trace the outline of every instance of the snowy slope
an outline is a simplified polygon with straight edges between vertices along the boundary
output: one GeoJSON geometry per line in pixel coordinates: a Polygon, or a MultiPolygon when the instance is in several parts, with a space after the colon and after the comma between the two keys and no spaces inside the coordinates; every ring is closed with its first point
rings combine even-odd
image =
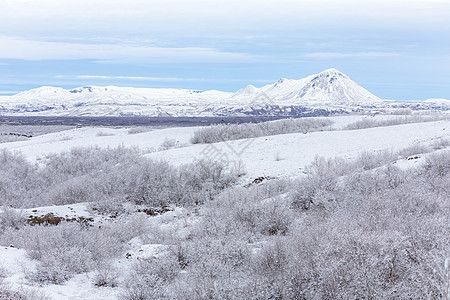
{"type": "MultiPolygon", "coordinates": [[[[191,138],[195,130],[201,127],[187,127],[156,129],[146,132],[130,134],[133,129],[123,128],[86,127],[50,133],[43,135],[35,136],[27,140],[0,144],[0,149],[5,148],[14,151],[20,151],[31,161],[35,161],[49,154],[68,151],[75,147],[83,147],[96,146],[105,148],[108,147],[117,147],[123,145],[129,147],[137,147],[144,151],[151,151],[158,150],[162,143],[167,139],[175,141],[178,146],[189,146],[191,138]]],[[[344,127],[348,124],[367,118],[373,119],[373,117],[350,116],[326,117],[333,122],[332,129],[338,130],[344,127]]],[[[376,116],[375,119],[379,120],[387,118],[392,118],[396,116],[376,116]]]]}
{"type": "Polygon", "coordinates": [[[317,155],[326,158],[339,157],[353,160],[362,151],[379,151],[390,149],[394,151],[402,149],[419,142],[430,142],[436,139],[443,138],[450,139],[450,121],[438,121],[440,122],[421,123],[353,130],[314,132],[305,134],[299,133],[269,136],[244,140],[230,141],[208,145],[200,144],[180,149],[173,149],[161,152],[149,153],[147,157],[166,160],[174,164],[183,164],[198,159],[210,157],[228,162],[232,166],[240,161],[244,163],[247,172],[246,177],[248,181],[261,176],[284,177],[294,177],[302,174],[305,166],[311,163],[317,155]]]}
{"type": "Polygon", "coordinates": [[[87,147],[91,146],[108,147],[118,147],[122,145],[129,147],[138,147],[144,151],[152,151],[157,150],[166,139],[173,139],[178,146],[189,144],[189,140],[195,129],[191,127],[160,129],[142,133],[130,134],[127,128],[117,129],[93,127],[87,127],[85,128],[80,128],[37,136],[25,141],[15,142],[0,144],[0,149],[5,148],[14,151],[20,151],[31,161],[37,160],[52,153],[57,153],[67,151],[75,147],[87,147]]]}
{"type": "MultiPolygon", "coordinates": [[[[312,162],[316,155],[327,157],[337,156],[349,159],[355,158],[360,151],[377,151],[387,149],[398,150],[420,142],[427,143],[442,137],[450,140],[450,121],[443,121],[411,124],[355,130],[339,130],[347,124],[364,118],[360,116],[332,117],[335,122],[331,131],[287,134],[211,144],[190,144],[189,140],[196,128],[174,128],[162,129],[136,134],[129,134],[127,129],[87,128],[81,128],[34,137],[25,141],[0,144],[0,148],[6,148],[13,151],[21,151],[30,161],[35,161],[44,156],[52,153],[67,151],[74,147],[87,146],[116,147],[121,145],[128,146],[136,146],[148,153],[147,156],[156,159],[164,159],[174,164],[181,164],[188,163],[196,159],[211,158],[226,161],[232,167],[240,161],[244,163],[247,173],[246,178],[250,180],[260,176],[296,176],[301,175],[305,166],[312,162]],[[172,149],[161,151],[160,146],[167,138],[174,139],[181,148],[172,149]],[[156,151],[145,151],[151,148],[156,151]]],[[[382,119],[396,116],[377,116],[376,119],[382,119]]]]}

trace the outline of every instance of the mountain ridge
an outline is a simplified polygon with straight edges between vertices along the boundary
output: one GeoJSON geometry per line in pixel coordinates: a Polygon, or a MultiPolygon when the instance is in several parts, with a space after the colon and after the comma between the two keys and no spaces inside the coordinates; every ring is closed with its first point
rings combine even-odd
{"type": "Polygon", "coordinates": [[[10,96],[0,96],[0,113],[5,115],[90,116],[216,116],[275,115],[300,116],[323,115],[356,111],[384,106],[386,102],[359,85],[348,76],[336,69],[332,68],[300,79],[289,79],[283,78],[274,83],[259,87],[249,85],[233,93],[214,90],[200,90],[165,88],[143,88],[108,86],[97,86],[91,85],[69,89],[47,86],[29,90],[10,96]]]}

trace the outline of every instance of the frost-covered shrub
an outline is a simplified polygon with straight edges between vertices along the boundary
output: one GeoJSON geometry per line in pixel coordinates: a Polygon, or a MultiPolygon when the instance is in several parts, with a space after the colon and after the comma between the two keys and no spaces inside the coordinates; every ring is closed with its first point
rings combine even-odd
{"type": "Polygon", "coordinates": [[[442,151],[437,153],[433,153],[428,156],[427,156],[425,165],[424,166],[424,170],[426,175],[433,178],[438,177],[443,177],[449,174],[450,172],[450,151],[442,151]]]}
{"type": "Polygon", "coordinates": [[[203,128],[195,131],[191,141],[193,144],[202,143],[211,143],[248,138],[291,133],[303,133],[327,130],[333,122],[331,120],[321,119],[304,118],[302,119],[286,119],[259,123],[255,124],[251,123],[237,124],[221,124],[203,128]]]}
{"type": "Polygon", "coordinates": [[[92,270],[95,265],[89,250],[75,246],[70,247],[45,249],[45,254],[39,259],[39,263],[36,269],[26,276],[32,281],[44,284],[52,283],[53,284],[59,284],[63,283],[72,277],[73,275],[83,273],[92,270]]]}
{"type": "Polygon", "coordinates": [[[293,207],[299,209],[304,210],[308,210],[316,207],[320,208],[326,208],[333,204],[335,200],[334,187],[336,179],[331,176],[323,177],[324,180],[323,185],[320,177],[310,176],[305,179],[299,183],[297,188],[293,194],[292,203],[293,207]]]}
{"type": "Polygon", "coordinates": [[[102,200],[93,200],[95,201],[89,203],[88,206],[91,211],[94,212],[104,215],[108,215],[115,216],[121,215],[126,212],[123,206],[124,202],[123,196],[122,198],[119,193],[119,196],[111,196],[106,198],[102,200]]]}
{"type": "Polygon", "coordinates": [[[275,180],[267,180],[262,183],[228,189],[200,208],[200,219],[189,237],[173,249],[178,272],[171,280],[159,280],[160,276],[153,276],[134,288],[128,286],[128,299],[139,296],[169,299],[191,298],[278,299],[374,299],[379,298],[438,299],[444,296],[448,285],[445,261],[448,256],[450,227],[447,221],[449,187],[448,152],[431,154],[424,166],[406,172],[389,163],[395,157],[390,153],[373,153],[362,154],[356,161],[317,158],[307,169],[306,177],[298,181],[299,185],[275,180]],[[314,207],[325,207],[325,211],[312,209],[299,212],[291,208],[288,192],[299,193],[305,199],[313,199],[314,207]],[[288,230],[272,230],[274,225],[288,230]],[[153,291],[143,286],[157,286],[153,291]],[[431,182],[435,188],[428,188],[431,182]]]}
{"type": "MultiPolygon", "coordinates": [[[[417,197],[418,202],[408,200],[421,188],[410,188],[418,185],[418,181],[413,182],[403,181],[390,189],[382,176],[374,176],[369,183],[377,185],[379,194],[368,194],[344,185],[351,194],[344,195],[340,206],[317,220],[317,215],[309,214],[296,226],[292,236],[286,237],[278,237],[277,241],[267,243],[258,254],[253,264],[254,270],[252,278],[254,292],[264,299],[268,295],[273,298],[343,298],[347,299],[362,298],[441,298],[445,289],[445,272],[442,272],[446,255],[439,250],[448,247],[448,241],[443,237],[450,232],[449,225],[443,223],[445,201],[441,202],[432,213],[425,207],[430,206],[433,196],[422,195],[417,197]]],[[[369,173],[382,172],[378,170],[369,173]]]]}
{"type": "Polygon", "coordinates": [[[204,160],[198,160],[191,164],[187,164],[180,167],[179,172],[181,183],[180,185],[185,193],[181,199],[182,203],[193,204],[201,204],[213,198],[218,192],[232,185],[237,180],[236,175],[228,172],[223,164],[216,161],[202,159],[204,160]]]}
{"type": "MultiPolygon", "coordinates": [[[[301,297],[294,296],[294,293],[290,293],[292,286],[292,282],[297,279],[293,272],[294,268],[292,268],[298,264],[303,264],[305,261],[300,261],[294,264],[294,258],[290,258],[293,254],[288,243],[283,238],[279,238],[271,242],[264,245],[256,254],[253,258],[251,267],[252,273],[257,274],[251,280],[250,286],[251,285],[255,287],[253,291],[255,298],[276,299],[301,299],[301,297]]],[[[298,288],[302,288],[300,285],[298,288]]]]}
{"type": "Polygon", "coordinates": [[[98,287],[117,287],[119,284],[119,272],[117,269],[110,265],[104,265],[97,268],[94,278],[94,285],[98,287]]]}
{"type": "Polygon", "coordinates": [[[138,163],[141,159],[139,149],[130,147],[118,146],[120,147],[103,149],[96,147],[82,147],[72,148],[70,152],[66,152],[55,155],[48,156],[44,162],[45,164],[45,168],[43,174],[50,178],[58,174],[60,180],[88,174],[95,172],[106,172],[118,165],[132,163],[138,163]]]}
{"type": "Polygon", "coordinates": [[[100,189],[98,184],[93,180],[91,176],[83,176],[75,177],[68,180],[58,185],[56,185],[48,191],[48,195],[47,195],[49,202],[55,205],[61,205],[77,203],[97,201],[102,199],[102,193],[100,189]]]}
{"type": "Polygon", "coordinates": [[[429,147],[426,145],[418,143],[416,143],[399,151],[399,155],[405,158],[407,158],[411,156],[419,154],[423,154],[427,153],[431,151],[429,147]]]}
{"type": "Polygon", "coordinates": [[[441,138],[434,140],[431,146],[433,149],[438,150],[443,149],[449,146],[450,144],[450,140],[445,138],[441,138]]]}
{"type": "Polygon", "coordinates": [[[329,158],[325,158],[316,156],[310,165],[306,166],[305,171],[309,175],[324,175],[328,174],[337,176],[341,176],[349,173],[354,171],[356,163],[353,161],[347,160],[339,157],[329,158]]]}
{"type": "Polygon", "coordinates": [[[179,275],[173,283],[170,289],[172,293],[167,295],[165,299],[218,299],[231,298],[238,299],[247,298],[245,291],[250,274],[247,272],[251,254],[251,250],[247,241],[238,236],[231,235],[226,238],[222,238],[218,239],[210,236],[197,236],[190,240],[186,241],[180,245],[183,260],[178,259],[178,263],[183,262],[188,262],[183,266],[184,270],[179,275]]]}
{"type": "Polygon", "coordinates": [[[131,172],[137,176],[136,180],[131,188],[133,189],[129,199],[138,204],[145,204],[155,206],[160,206],[167,205],[180,197],[173,188],[176,184],[177,176],[175,168],[171,166],[166,162],[161,161],[157,162],[147,161],[141,166],[136,166],[131,172]]]}
{"type": "Polygon", "coordinates": [[[375,170],[376,171],[355,172],[345,177],[342,186],[343,186],[350,191],[355,192],[360,195],[368,196],[369,195],[383,192],[388,186],[387,178],[383,176],[383,171],[375,170]]]}
{"type": "Polygon", "coordinates": [[[344,129],[349,130],[353,130],[369,128],[377,127],[392,126],[413,123],[430,122],[442,120],[448,120],[450,117],[443,115],[411,115],[413,116],[394,117],[396,118],[381,119],[365,118],[356,122],[348,124],[344,129]]]}
{"type": "Polygon", "coordinates": [[[333,161],[317,157],[312,164],[306,168],[307,176],[298,182],[295,190],[292,195],[292,205],[296,208],[307,210],[313,207],[327,207],[332,204],[335,199],[335,194],[338,176],[332,171],[334,168],[333,161]]]}
{"type": "Polygon", "coordinates": [[[49,300],[50,298],[41,291],[39,290],[28,287],[20,286],[19,287],[8,284],[4,282],[3,283],[0,277],[0,299],[3,300],[49,300]]]}
{"type": "Polygon", "coordinates": [[[166,295],[170,292],[167,288],[180,272],[180,268],[175,257],[169,253],[161,257],[148,260],[139,260],[135,262],[132,269],[125,282],[125,286],[119,298],[125,300],[144,299],[159,299],[166,298],[166,295]]]}
{"type": "Polygon", "coordinates": [[[0,244],[13,244],[17,247],[25,249],[30,257],[39,261],[36,270],[29,270],[26,275],[31,280],[42,283],[55,283],[59,284],[71,278],[73,275],[90,271],[102,265],[112,258],[118,255],[122,251],[123,243],[106,227],[84,227],[75,223],[61,223],[56,226],[26,226],[14,231],[10,230],[4,233],[0,238],[0,244]]]}
{"type": "Polygon", "coordinates": [[[244,299],[249,296],[244,292],[247,287],[248,278],[249,274],[242,271],[240,272],[231,266],[220,262],[214,259],[209,258],[188,271],[189,276],[184,276],[175,282],[171,291],[173,295],[166,297],[166,299],[244,299]]]}
{"type": "Polygon", "coordinates": [[[128,129],[128,134],[137,134],[147,132],[152,130],[152,128],[146,127],[136,127],[128,129]]]}
{"type": "Polygon", "coordinates": [[[379,151],[375,153],[366,151],[361,152],[358,156],[355,163],[359,166],[363,168],[365,170],[370,170],[392,162],[398,159],[397,155],[391,150],[387,149],[385,150],[379,151]]]}
{"type": "Polygon", "coordinates": [[[97,137],[109,136],[113,136],[115,134],[108,132],[102,131],[98,131],[96,134],[97,137]]]}
{"type": "Polygon", "coordinates": [[[409,108],[400,108],[402,109],[397,109],[392,111],[391,114],[394,115],[412,115],[412,110],[409,108]]]}
{"type": "MultiPolygon", "coordinates": [[[[126,217],[122,215],[120,222],[115,222],[104,224],[102,227],[102,234],[109,236],[112,240],[118,242],[117,247],[112,248],[113,251],[115,248],[119,248],[125,243],[131,240],[136,237],[143,237],[144,235],[151,234],[151,228],[148,222],[148,216],[143,213],[141,214],[132,214],[126,217]]],[[[108,242],[108,238],[105,241],[105,248],[107,248],[108,242]]]]}
{"type": "Polygon", "coordinates": [[[0,207],[0,230],[4,230],[7,228],[18,229],[22,227],[25,223],[25,217],[22,211],[14,210],[16,209],[11,209],[5,206],[6,207],[0,207]]]}
{"type": "Polygon", "coordinates": [[[120,207],[120,203],[130,200],[136,203],[157,206],[162,206],[171,204],[182,205],[195,205],[200,204],[210,199],[221,190],[233,183],[236,179],[236,175],[226,171],[224,166],[217,162],[202,160],[178,167],[173,167],[166,162],[149,160],[141,157],[138,150],[121,147],[106,149],[92,148],[75,148],[69,152],[47,157],[39,168],[28,163],[21,155],[4,150],[0,154],[0,205],[9,205],[15,207],[31,207],[51,205],[60,205],[84,202],[94,203],[97,208],[105,212],[110,212],[120,207]]]}
{"type": "Polygon", "coordinates": [[[144,165],[138,167],[132,171],[136,176],[136,180],[133,184],[133,190],[129,198],[138,204],[143,204],[155,206],[162,206],[171,204],[180,205],[199,205],[210,199],[221,190],[233,183],[237,177],[226,172],[224,166],[217,162],[204,160],[200,160],[177,168],[171,166],[166,162],[157,162],[149,161],[144,165]]]}
{"type": "MultiPolygon", "coordinates": [[[[262,184],[257,185],[257,189],[258,193],[262,199],[270,198],[282,195],[287,193],[291,191],[294,180],[286,178],[278,178],[276,179],[268,178],[268,180],[263,182],[262,184]]],[[[255,186],[254,184],[253,187],[255,186]]]]}
{"type": "Polygon", "coordinates": [[[363,119],[349,124],[344,127],[345,130],[352,130],[370,128],[377,127],[379,123],[374,119],[372,118],[365,118],[363,119]]]}
{"type": "Polygon", "coordinates": [[[178,141],[175,139],[171,139],[165,138],[161,144],[158,149],[159,151],[163,151],[174,148],[178,148],[182,146],[179,141],[178,141]]]}
{"type": "Polygon", "coordinates": [[[215,236],[238,234],[254,236],[267,235],[282,235],[287,234],[294,219],[294,213],[290,208],[289,199],[284,196],[275,196],[267,197],[270,192],[259,186],[252,186],[254,187],[244,188],[240,187],[226,190],[221,194],[212,202],[207,205],[205,211],[205,224],[202,230],[208,235],[215,236]]]}
{"type": "Polygon", "coordinates": [[[337,178],[357,171],[374,169],[393,162],[397,160],[397,154],[390,150],[386,149],[384,150],[371,152],[367,151],[360,152],[356,158],[352,160],[338,157],[330,158],[317,157],[312,161],[310,165],[306,166],[305,171],[308,177],[322,177],[324,182],[319,184],[325,185],[324,186],[332,184],[333,178],[337,181],[337,178]]]}
{"type": "Polygon", "coordinates": [[[117,147],[109,149],[89,148],[83,148],[74,149],[70,152],[47,157],[38,167],[26,161],[22,155],[5,150],[0,150],[0,205],[8,205],[14,207],[32,207],[56,204],[64,204],[88,201],[100,201],[113,196],[123,196],[125,192],[125,186],[129,183],[124,180],[128,166],[138,164],[143,160],[136,149],[132,148],[117,147]]]}
{"type": "Polygon", "coordinates": [[[37,167],[27,162],[22,154],[17,152],[12,152],[5,149],[0,149],[0,205],[3,205],[18,208],[31,204],[41,197],[41,193],[42,189],[45,185],[45,181],[39,175],[37,167]]]}
{"type": "Polygon", "coordinates": [[[6,134],[0,134],[0,144],[3,143],[15,142],[20,141],[28,140],[28,137],[18,135],[6,134]]]}
{"type": "Polygon", "coordinates": [[[398,187],[407,181],[408,175],[407,177],[407,172],[403,170],[392,164],[390,164],[385,166],[378,172],[381,172],[383,179],[385,183],[385,188],[394,189],[398,187]]]}
{"type": "Polygon", "coordinates": [[[444,150],[442,151],[433,153],[427,156],[425,163],[420,171],[423,175],[423,181],[426,182],[426,187],[438,191],[445,197],[450,197],[450,150],[444,150]]]}

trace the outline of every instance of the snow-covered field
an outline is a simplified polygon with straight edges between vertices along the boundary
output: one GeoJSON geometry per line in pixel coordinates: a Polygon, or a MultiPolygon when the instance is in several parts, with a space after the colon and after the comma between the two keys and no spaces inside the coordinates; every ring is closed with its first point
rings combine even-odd
{"type": "Polygon", "coordinates": [[[316,156],[327,158],[339,157],[351,160],[356,158],[361,151],[375,152],[387,149],[397,151],[417,143],[429,143],[437,139],[450,137],[448,129],[450,125],[449,120],[440,122],[410,124],[395,126],[353,130],[314,132],[305,134],[299,133],[254,138],[244,142],[240,140],[223,142],[212,145],[195,145],[188,148],[172,149],[166,151],[147,154],[146,156],[155,159],[162,159],[174,164],[188,163],[194,158],[212,157],[227,160],[231,163],[244,162],[249,180],[261,176],[280,177],[284,176],[293,177],[301,175],[304,171],[304,167],[310,164],[316,156]]]}
{"type": "Polygon", "coordinates": [[[152,151],[157,150],[166,139],[174,139],[180,146],[188,144],[189,140],[195,129],[191,127],[171,128],[152,130],[140,133],[133,133],[132,128],[123,128],[85,127],[33,137],[26,141],[22,141],[4,144],[0,146],[13,151],[21,151],[29,160],[36,160],[50,154],[63,152],[75,147],[88,147],[92,146],[107,147],[116,147],[120,146],[133,147],[138,147],[144,151],[152,151]]]}
{"type": "MultiPolygon", "coordinates": [[[[85,127],[46,134],[19,141],[0,144],[0,151],[21,152],[29,163],[41,166],[52,156],[81,147],[96,147],[103,149],[136,147],[144,157],[157,161],[165,161],[176,167],[206,159],[211,159],[224,163],[229,170],[238,171],[241,175],[234,187],[245,189],[259,178],[265,183],[280,180],[301,180],[311,174],[308,168],[319,157],[327,159],[340,158],[349,163],[361,158],[361,152],[373,157],[388,152],[398,156],[388,164],[398,166],[398,170],[408,172],[427,163],[427,158],[448,151],[450,138],[450,120],[445,120],[352,130],[346,130],[345,126],[361,119],[389,119],[395,116],[342,116],[329,118],[334,122],[326,130],[317,132],[282,134],[208,144],[191,144],[191,138],[198,128],[191,127],[158,129],[152,128],[145,132],[128,128],[85,127]]],[[[105,271],[104,267],[92,268],[87,272],[78,272],[63,282],[53,283],[36,281],[36,270],[43,262],[33,258],[30,251],[18,245],[3,244],[0,248],[0,299],[18,299],[3,291],[21,291],[26,299],[45,297],[52,299],[139,299],[126,294],[135,288],[130,272],[135,271],[148,280],[136,266],[144,261],[163,261],[173,256],[173,246],[180,251],[177,255],[181,270],[176,274],[169,275],[185,284],[190,281],[184,277],[190,272],[199,278],[199,274],[183,265],[182,246],[194,236],[209,235],[198,231],[212,216],[219,219],[224,216],[212,214],[212,207],[218,203],[198,207],[170,205],[166,212],[159,212],[152,216],[142,213],[146,207],[138,203],[121,206],[121,213],[116,215],[110,211],[104,213],[87,202],[74,203],[49,206],[11,208],[3,205],[7,199],[0,196],[0,229],[6,232],[0,241],[14,240],[14,231],[26,225],[6,225],[6,214],[17,216],[21,218],[41,217],[48,214],[68,220],[74,218],[92,218],[88,226],[106,227],[115,232],[124,231],[118,238],[123,244],[120,249],[106,265],[114,271],[105,271]],[[98,274],[104,274],[108,284],[102,285],[98,274]],[[126,225],[126,229],[119,229],[122,223],[126,225]],[[113,272],[117,278],[109,278],[113,272]]],[[[264,234],[243,238],[238,243],[249,243],[245,247],[256,254],[275,238],[264,234]]],[[[269,192],[261,205],[270,205],[274,199],[288,199],[289,188],[285,187],[282,195],[274,196],[269,192]]],[[[169,284],[169,279],[163,279],[151,287],[155,290],[169,284]]],[[[145,294],[142,299],[159,298],[157,292],[145,294]]],[[[297,225],[313,221],[307,217],[299,217],[297,225]]],[[[190,296],[196,295],[198,299],[207,298],[207,294],[196,294],[190,290],[190,296]]],[[[446,173],[450,166],[444,165],[443,169],[446,173]]],[[[0,161],[8,159],[0,155],[0,161]]],[[[18,243],[27,244],[21,238],[18,243]]],[[[0,178],[0,192],[3,186],[0,178]]],[[[161,270],[167,267],[159,264],[161,270]]],[[[446,190],[441,195],[449,195],[446,190]]],[[[42,235],[35,225],[36,232],[42,235]]],[[[448,247],[443,253],[449,253],[448,247]]]]}
{"type": "Polygon", "coordinates": [[[246,177],[250,180],[261,176],[280,177],[286,176],[291,177],[301,175],[304,171],[304,167],[310,164],[316,156],[328,158],[339,157],[352,160],[362,151],[375,152],[385,150],[391,150],[396,151],[418,143],[426,144],[438,139],[450,137],[450,121],[444,121],[406,124],[402,125],[372,128],[357,130],[342,130],[346,125],[361,120],[383,120],[397,117],[389,115],[374,116],[346,116],[325,118],[335,122],[330,127],[330,131],[304,133],[297,133],[269,136],[210,144],[201,144],[191,145],[190,140],[194,132],[200,127],[191,127],[156,129],[141,133],[130,134],[130,128],[116,128],[92,127],[80,128],[37,136],[25,141],[1,144],[0,147],[13,151],[20,151],[31,161],[38,161],[48,155],[69,151],[75,147],[92,147],[97,146],[102,148],[123,146],[128,147],[137,147],[144,151],[146,157],[161,160],[165,160],[174,165],[180,165],[204,158],[210,158],[226,162],[231,166],[241,163],[246,172],[246,177]],[[166,149],[160,146],[171,139],[174,143],[174,149],[166,149]]]}

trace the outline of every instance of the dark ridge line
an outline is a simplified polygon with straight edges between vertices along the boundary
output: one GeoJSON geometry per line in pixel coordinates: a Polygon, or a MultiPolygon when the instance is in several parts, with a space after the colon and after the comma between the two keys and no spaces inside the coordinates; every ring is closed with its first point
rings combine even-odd
{"type": "Polygon", "coordinates": [[[82,117],[38,116],[0,116],[0,125],[32,125],[51,126],[55,125],[78,126],[165,126],[169,127],[176,126],[202,126],[214,124],[245,123],[253,123],[289,118],[289,116],[261,116],[229,117],[137,117],[82,117]]]}

